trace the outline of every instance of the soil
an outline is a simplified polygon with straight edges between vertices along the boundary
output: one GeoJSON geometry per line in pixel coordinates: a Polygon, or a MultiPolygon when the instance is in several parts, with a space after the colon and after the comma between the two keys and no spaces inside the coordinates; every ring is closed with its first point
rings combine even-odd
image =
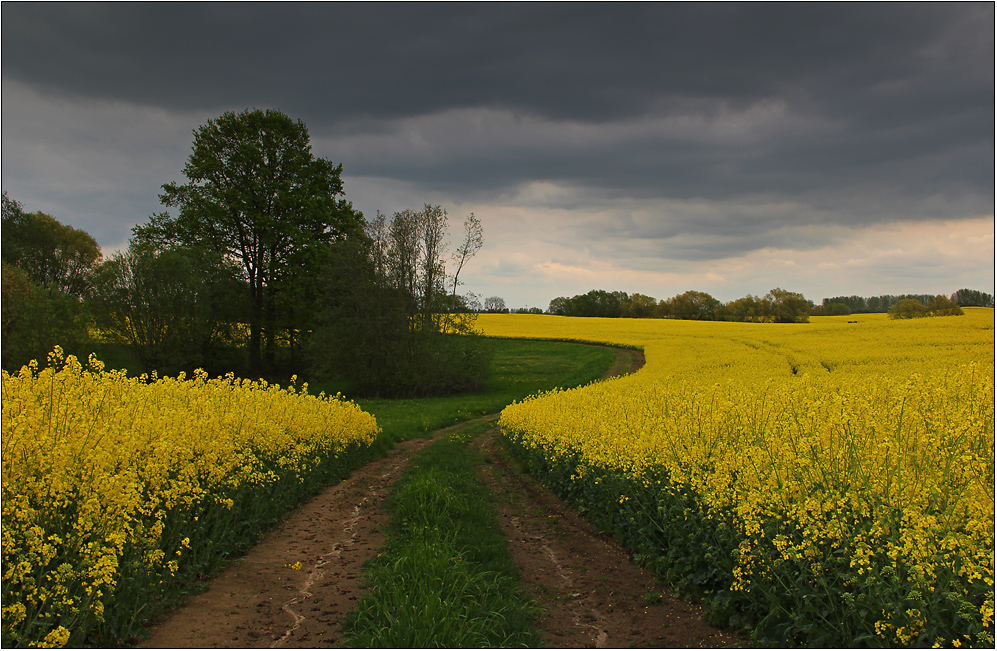
{"type": "MultiPolygon", "coordinates": [[[[289,515],[285,522],[206,585],[203,592],[189,598],[186,604],[149,628],[149,636],[139,648],[237,648],[342,646],[345,641],[339,625],[364,592],[362,566],[383,544],[387,517],[383,501],[411,458],[438,437],[462,425],[437,431],[433,437],[399,442],[388,456],[356,470],[350,478],[325,490],[289,515]]],[[[634,565],[613,540],[594,531],[592,527],[522,469],[500,442],[496,425],[472,441],[484,459],[478,473],[495,494],[495,504],[523,585],[545,611],[539,622],[545,646],[553,648],[612,647],[744,647],[744,638],[707,627],[697,606],[671,597],[650,575],[634,565]]],[[[635,371],[644,363],[640,351],[618,350],[618,361],[606,376],[635,371]]],[[[496,414],[480,420],[497,420],[496,414]]]]}

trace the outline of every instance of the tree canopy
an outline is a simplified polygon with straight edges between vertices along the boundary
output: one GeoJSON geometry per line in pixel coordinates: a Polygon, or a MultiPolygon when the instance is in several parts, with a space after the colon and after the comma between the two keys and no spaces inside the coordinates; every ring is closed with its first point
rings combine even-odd
{"type": "Polygon", "coordinates": [[[42,287],[54,289],[79,299],[85,294],[90,285],[92,271],[101,260],[101,250],[94,238],[87,232],[62,223],[52,216],[41,212],[26,213],[20,202],[10,199],[4,192],[2,218],[3,260],[12,266],[23,270],[31,281],[42,287]]]}
{"type": "Polygon", "coordinates": [[[620,317],[624,310],[624,304],[629,302],[630,298],[627,293],[619,291],[610,292],[605,290],[597,290],[593,289],[585,294],[576,295],[570,298],[564,297],[559,297],[552,300],[549,305],[549,313],[567,316],[596,317],[620,317]]]}
{"type": "Polygon", "coordinates": [[[902,299],[890,308],[887,314],[889,319],[909,319],[933,316],[957,316],[965,314],[961,308],[954,299],[938,294],[926,303],[916,299],[908,298],[902,299]]]}
{"type": "Polygon", "coordinates": [[[86,232],[61,223],[50,215],[40,212],[27,213],[22,204],[4,193],[2,199],[2,255],[3,261],[2,318],[3,367],[13,372],[33,359],[43,362],[55,345],[61,345],[68,353],[86,353],[80,348],[89,338],[85,312],[80,301],[90,290],[94,271],[101,259],[101,251],[95,240],[86,232]]]}
{"type": "Polygon", "coordinates": [[[4,369],[13,373],[33,359],[42,364],[55,345],[60,345],[68,352],[85,356],[88,351],[82,348],[88,339],[88,332],[79,301],[74,297],[51,287],[44,287],[34,283],[24,270],[2,262],[2,303],[0,333],[2,344],[2,364],[4,369]]]}
{"type": "Polygon", "coordinates": [[[716,311],[721,305],[720,301],[707,293],[693,290],[689,290],[670,299],[662,300],[659,304],[657,311],[658,316],[667,316],[678,319],[709,320],[715,318],[716,311]]]}
{"type": "MultiPolygon", "coordinates": [[[[251,297],[249,356],[251,369],[261,367],[261,348],[265,342],[268,363],[272,366],[281,306],[281,295],[317,276],[318,249],[360,229],[361,215],[342,197],[341,165],[313,156],[306,124],[275,110],[252,109],[238,114],[229,111],[195,130],[193,150],[183,170],[187,184],[165,183],[160,199],[166,206],[179,208],[175,218],[165,212],[153,216],[149,224],[135,229],[136,239],[161,245],[167,243],[208,248],[240,262],[251,297]]],[[[299,323],[283,323],[292,330],[299,323]]]]}
{"type": "Polygon", "coordinates": [[[503,298],[498,296],[493,296],[485,299],[483,309],[484,312],[493,313],[508,313],[509,311],[503,298]]]}

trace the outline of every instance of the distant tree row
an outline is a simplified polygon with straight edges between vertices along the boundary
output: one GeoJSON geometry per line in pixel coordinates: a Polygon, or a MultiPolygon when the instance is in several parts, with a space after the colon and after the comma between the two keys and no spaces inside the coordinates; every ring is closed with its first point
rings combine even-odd
{"type": "Polygon", "coordinates": [[[953,294],[950,298],[954,301],[961,307],[984,307],[995,308],[995,298],[993,294],[985,293],[977,290],[965,289],[960,289],[953,294]]]}
{"type": "MultiPolygon", "coordinates": [[[[936,300],[937,296],[932,294],[905,294],[901,295],[884,295],[868,297],[863,297],[855,295],[824,298],[821,307],[821,314],[880,313],[888,312],[892,308],[904,300],[914,300],[925,306],[929,306],[936,300]],[[846,307],[848,312],[842,312],[846,307]]],[[[967,289],[960,289],[947,298],[961,307],[995,307],[994,296],[988,293],[967,289]]]]}
{"type": "MultiPolygon", "coordinates": [[[[704,292],[691,290],[659,301],[649,296],[618,291],[593,290],[573,297],[559,297],[550,301],[547,313],[555,315],[618,318],[667,318],[687,320],[703,320],[792,323],[808,322],[810,316],[848,315],[858,312],[887,312],[894,318],[913,318],[917,316],[941,316],[962,314],[961,306],[994,307],[994,295],[974,290],[962,289],[947,297],[939,295],[887,295],[865,298],[856,296],[825,298],[821,305],[815,305],[801,294],[777,288],[761,297],[750,295],[725,303],[704,292]]],[[[538,307],[529,311],[541,312],[538,307]]]]}
{"type": "Polygon", "coordinates": [[[801,294],[777,288],[762,297],[750,295],[725,303],[704,292],[688,291],[670,298],[657,301],[652,297],[641,294],[629,294],[619,291],[592,290],[588,293],[571,297],[557,297],[550,302],[548,313],[557,315],[619,318],[667,318],[680,319],[792,323],[807,322],[812,306],[801,294]]]}
{"type": "Polygon", "coordinates": [[[954,299],[937,294],[927,305],[920,300],[906,298],[899,301],[888,310],[887,314],[890,319],[908,319],[935,316],[950,316],[963,315],[964,312],[954,299]]]}

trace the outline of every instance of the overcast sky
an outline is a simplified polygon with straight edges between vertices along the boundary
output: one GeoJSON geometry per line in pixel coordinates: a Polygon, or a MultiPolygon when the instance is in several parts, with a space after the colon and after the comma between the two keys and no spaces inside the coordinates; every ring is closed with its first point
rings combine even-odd
{"type": "Polygon", "coordinates": [[[466,213],[474,212],[485,228],[485,246],[462,275],[470,292],[503,297],[509,307],[538,306],[595,288],[645,293],[660,299],[694,288],[728,300],[782,286],[815,300],[840,294],[949,293],[965,287],[994,293],[994,4],[513,4],[86,4],[2,2],[2,185],[10,197],[92,234],[107,253],[127,245],[131,227],[160,211],[160,185],[182,178],[195,128],[227,111],[273,107],[308,124],[315,154],[342,164],[346,197],[368,216],[438,203],[449,211],[455,236],[466,213]]]}

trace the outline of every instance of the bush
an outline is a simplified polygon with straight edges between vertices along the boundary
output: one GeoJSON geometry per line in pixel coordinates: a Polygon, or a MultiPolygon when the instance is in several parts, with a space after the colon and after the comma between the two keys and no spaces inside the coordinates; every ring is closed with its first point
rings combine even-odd
{"type": "Polygon", "coordinates": [[[41,287],[33,284],[24,270],[2,263],[2,347],[3,369],[13,373],[32,360],[44,361],[48,352],[57,345],[75,353],[88,339],[86,315],[77,299],[56,289],[41,287]]]}
{"type": "Polygon", "coordinates": [[[929,306],[932,316],[951,316],[964,315],[963,311],[956,301],[942,295],[938,295],[933,300],[929,306]]]}
{"type": "Polygon", "coordinates": [[[902,299],[887,311],[888,318],[893,319],[904,319],[921,318],[929,316],[929,310],[924,304],[917,300],[913,299],[902,299]]]}
{"type": "Polygon", "coordinates": [[[927,304],[915,299],[902,299],[887,312],[889,319],[903,319],[922,318],[932,316],[949,316],[964,315],[963,311],[955,301],[942,295],[938,295],[927,304]]]}

